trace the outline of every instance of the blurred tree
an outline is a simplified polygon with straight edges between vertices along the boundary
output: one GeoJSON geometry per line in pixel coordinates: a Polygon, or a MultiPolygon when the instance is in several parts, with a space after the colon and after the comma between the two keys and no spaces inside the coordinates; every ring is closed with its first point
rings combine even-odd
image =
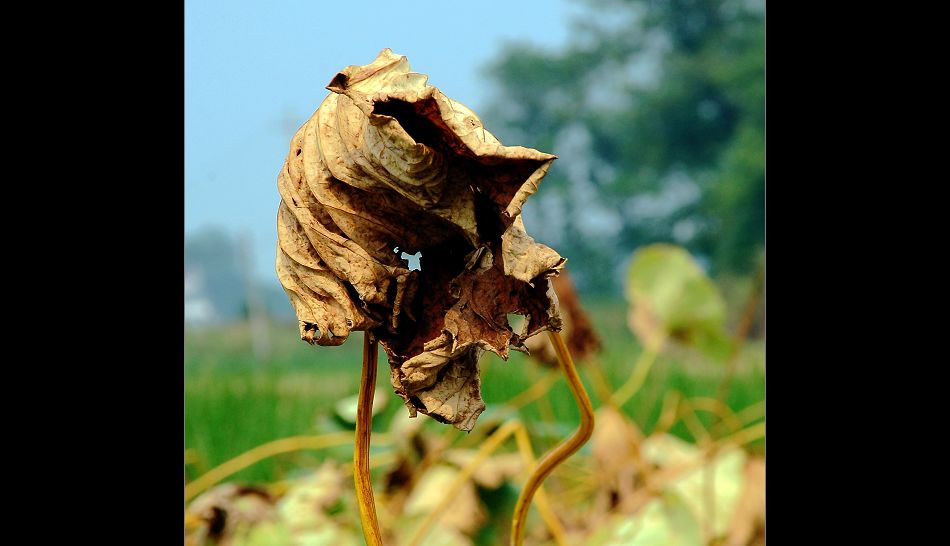
{"type": "Polygon", "coordinates": [[[567,258],[581,288],[588,292],[617,292],[622,275],[621,256],[628,256],[631,249],[660,240],[684,245],[716,274],[751,274],[756,253],[764,246],[764,1],[758,0],[581,0],[591,8],[583,19],[574,21],[574,41],[565,50],[553,52],[523,45],[509,45],[487,71],[498,86],[498,95],[484,112],[485,123],[505,142],[534,147],[560,156],[542,186],[541,196],[525,208],[526,221],[541,241],[556,247],[567,258]]]}
{"type": "Polygon", "coordinates": [[[197,280],[201,294],[210,301],[214,309],[213,322],[238,320],[246,307],[245,286],[246,280],[244,276],[238,246],[235,240],[223,230],[211,228],[196,233],[188,237],[185,242],[185,266],[186,274],[197,280]]]}
{"type": "MultiPolygon", "coordinates": [[[[261,333],[262,316],[283,321],[296,321],[296,315],[284,291],[276,279],[276,272],[271,278],[259,279],[253,278],[254,264],[250,252],[252,247],[247,235],[242,239],[231,234],[223,227],[209,227],[188,236],[185,241],[185,271],[186,321],[209,323],[224,323],[249,319],[256,315],[258,336],[266,335],[261,333]],[[207,304],[202,306],[189,306],[189,302],[207,304]]],[[[259,341],[257,346],[266,346],[269,341],[259,341]]],[[[266,349],[261,349],[258,357],[266,353],[266,349]]]]}

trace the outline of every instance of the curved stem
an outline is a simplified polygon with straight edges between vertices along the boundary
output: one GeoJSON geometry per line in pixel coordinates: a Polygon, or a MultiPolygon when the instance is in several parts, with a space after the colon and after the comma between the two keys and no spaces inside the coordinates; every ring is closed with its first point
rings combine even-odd
{"type": "MultiPolygon", "coordinates": [[[[543,486],[540,486],[537,492],[537,505],[539,513],[547,525],[557,546],[567,546],[568,542],[566,536],[566,532],[558,519],[548,499],[543,486]]],[[[523,424],[515,432],[515,437],[518,449],[528,468],[532,468],[536,466],[536,461],[528,433],[523,424]]]]}
{"type": "Polygon", "coordinates": [[[578,374],[565,343],[559,332],[551,331],[549,335],[570,388],[580,411],[581,423],[573,435],[546,454],[527,481],[516,503],[512,524],[511,545],[521,546],[523,539],[524,524],[533,497],[543,481],[551,474],[556,467],[573,454],[591,437],[594,425],[594,416],[591,403],[578,374]]]}
{"type": "Polygon", "coordinates": [[[364,332],[364,341],[361,380],[359,390],[354,455],[354,478],[356,494],[364,538],[368,546],[383,546],[378,523],[370,473],[369,461],[370,439],[372,431],[372,409],[375,390],[378,344],[371,332],[364,332]]]}

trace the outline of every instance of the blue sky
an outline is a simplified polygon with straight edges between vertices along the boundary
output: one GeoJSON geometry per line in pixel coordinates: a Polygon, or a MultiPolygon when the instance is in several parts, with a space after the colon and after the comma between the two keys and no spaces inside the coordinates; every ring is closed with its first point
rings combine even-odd
{"type": "Polygon", "coordinates": [[[480,74],[505,43],[524,42],[555,49],[569,41],[569,20],[583,8],[569,0],[449,2],[289,1],[271,2],[239,0],[185,0],[185,229],[186,235],[210,226],[220,226],[235,234],[246,234],[252,238],[256,274],[263,279],[276,278],[272,268],[276,242],[275,223],[279,198],[275,183],[294,131],[307,120],[328,93],[324,87],[339,70],[350,64],[368,64],[386,46],[407,57],[414,70],[429,75],[429,83],[479,113],[493,90],[480,74]]]}

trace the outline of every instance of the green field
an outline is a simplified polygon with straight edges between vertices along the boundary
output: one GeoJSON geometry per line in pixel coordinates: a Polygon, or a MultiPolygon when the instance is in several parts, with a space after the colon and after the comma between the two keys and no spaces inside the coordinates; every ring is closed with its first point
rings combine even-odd
{"type": "MultiPolygon", "coordinates": [[[[185,413],[186,479],[191,481],[213,467],[253,447],[278,438],[353,429],[333,414],[339,400],[357,394],[363,334],[355,332],[342,347],[312,347],[298,339],[296,324],[270,324],[270,357],[259,363],[253,355],[247,323],[185,331],[185,413]]],[[[690,350],[671,347],[661,353],[639,392],[623,408],[644,433],[649,433],[658,418],[667,392],[677,391],[687,398],[715,398],[724,374],[724,365],[711,363],[690,350]]],[[[622,302],[588,306],[604,347],[595,364],[577,363],[596,409],[600,404],[590,365],[600,365],[608,384],[616,389],[630,374],[642,349],[626,326],[626,307],[622,302]]],[[[482,356],[482,394],[489,409],[478,419],[481,425],[509,399],[526,389],[550,372],[518,352],[506,362],[491,353],[482,356]]],[[[575,428],[579,416],[565,382],[560,378],[545,397],[523,408],[519,414],[528,425],[540,453],[575,428]]],[[[228,479],[248,483],[273,482],[316,467],[328,456],[344,462],[352,456],[352,445],[320,451],[300,451],[263,460],[228,479]]],[[[748,341],[741,350],[725,402],[734,412],[761,403],[765,395],[763,341],[748,341]]],[[[380,351],[377,404],[385,402],[385,409],[374,419],[374,431],[388,430],[393,419],[408,419],[408,412],[390,387],[386,356],[380,351]]],[[[687,440],[696,440],[685,423],[679,420],[670,432],[687,440]]],[[[436,433],[465,435],[420,415],[436,433]]],[[[714,418],[712,413],[697,411],[698,420],[708,428],[714,418]]],[[[764,450],[761,439],[747,447],[756,453],[764,450]]]]}

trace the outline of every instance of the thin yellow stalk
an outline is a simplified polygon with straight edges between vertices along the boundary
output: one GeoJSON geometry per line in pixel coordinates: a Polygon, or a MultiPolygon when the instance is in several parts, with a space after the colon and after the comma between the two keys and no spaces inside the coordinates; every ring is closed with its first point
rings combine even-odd
{"type": "Polygon", "coordinates": [[[667,432],[672,428],[676,421],[682,396],[679,391],[667,391],[664,398],[660,415],[652,433],[654,435],[663,434],[667,432]]]}
{"type": "MultiPolygon", "coordinates": [[[[402,489],[407,492],[412,492],[421,476],[440,459],[445,451],[452,443],[453,437],[458,432],[455,428],[446,427],[439,441],[435,442],[418,463],[414,467],[407,481],[404,485],[402,489]]],[[[400,513],[409,497],[406,495],[396,495],[389,498],[387,505],[391,513],[400,513]]]]}
{"type": "Polygon", "coordinates": [[[544,456],[533,473],[528,479],[517,501],[512,523],[511,545],[521,546],[523,542],[523,533],[526,516],[533,497],[543,481],[557,466],[574,453],[591,437],[594,425],[594,416],[591,403],[578,374],[565,343],[559,332],[551,331],[549,335],[570,388],[580,410],[581,422],[575,433],[544,456]]]}
{"type": "Polygon", "coordinates": [[[599,405],[612,405],[612,400],[613,392],[605,376],[603,369],[603,365],[600,359],[596,357],[590,357],[587,361],[590,374],[596,395],[599,401],[599,405]]]}
{"type": "Polygon", "coordinates": [[[371,332],[364,332],[364,341],[361,380],[359,389],[354,454],[354,482],[364,538],[368,546],[383,546],[377,518],[370,474],[369,456],[372,427],[372,411],[376,380],[378,347],[376,339],[371,332]]]}
{"type": "Polygon", "coordinates": [[[694,409],[710,412],[718,417],[719,421],[713,426],[713,430],[716,431],[720,423],[726,426],[730,429],[730,433],[734,433],[742,428],[742,423],[737,417],[736,413],[720,400],[711,398],[697,397],[691,399],[691,403],[694,409]]]}
{"type": "Polygon", "coordinates": [[[722,444],[730,444],[742,445],[753,442],[762,438],[765,436],[765,423],[763,422],[751,426],[744,429],[721,440],[722,444]]]}
{"type": "Polygon", "coordinates": [[[504,405],[505,409],[516,411],[537,399],[541,397],[549,391],[552,385],[556,382],[558,375],[555,371],[547,374],[537,381],[530,387],[509,400],[504,405]]]}
{"type": "Polygon", "coordinates": [[[764,400],[746,407],[736,413],[736,418],[745,424],[763,417],[765,412],[765,403],[764,400]]]}
{"type": "Polygon", "coordinates": [[[185,502],[189,501],[215,484],[228,477],[264,459],[281,454],[306,449],[319,449],[352,443],[352,436],[346,431],[314,436],[307,435],[284,438],[272,441],[255,447],[214,468],[185,486],[185,502]]]}
{"type": "MultiPolygon", "coordinates": [[[[537,494],[537,503],[538,511],[551,532],[557,546],[568,546],[565,530],[558,519],[548,498],[543,487],[539,487],[537,494]]],[[[536,461],[533,449],[526,428],[522,425],[516,430],[515,435],[517,445],[527,468],[531,469],[535,467],[536,461]]]]}
{"type": "Polygon", "coordinates": [[[619,409],[631,398],[635,395],[642,386],[652,366],[662,347],[663,342],[659,342],[656,348],[645,348],[638,359],[630,376],[626,382],[617,390],[611,398],[611,405],[619,409]]]}
{"type": "Polygon", "coordinates": [[[708,446],[712,440],[710,433],[702,423],[695,411],[693,404],[689,399],[683,399],[680,404],[679,415],[698,445],[703,446],[708,446]]]}
{"type": "Polygon", "coordinates": [[[517,421],[508,421],[488,437],[481,445],[474,457],[468,461],[442,496],[439,503],[428,515],[416,530],[412,538],[407,542],[407,546],[417,546],[425,537],[434,525],[457,497],[466,481],[470,479],[479,466],[514,432],[522,425],[517,421]]]}

